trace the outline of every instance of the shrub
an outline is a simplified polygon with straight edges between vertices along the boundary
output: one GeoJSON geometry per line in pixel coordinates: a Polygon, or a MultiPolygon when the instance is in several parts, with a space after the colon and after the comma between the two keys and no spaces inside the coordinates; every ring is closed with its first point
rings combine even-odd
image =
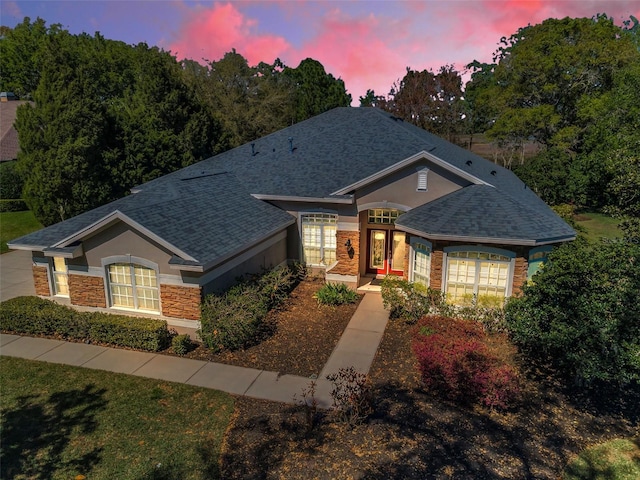
{"type": "Polygon", "coordinates": [[[332,284],[326,283],[316,292],[315,297],[319,304],[330,305],[334,306],[355,303],[358,299],[358,293],[343,283],[337,284],[332,284]]]}
{"type": "Polygon", "coordinates": [[[346,368],[340,368],[337,373],[327,375],[327,379],[332,383],[332,388],[330,394],[333,401],[332,408],[338,419],[352,426],[364,422],[373,410],[372,405],[372,397],[371,386],[367,375],[356,371],[353,366],[346,368]]]}
{"type": "Polygon", "coordinates": [[[17,297],[0,303],[0,329],[19,333],[49,335],[55,335],[75,340],[86,340],[152,351],[158,351],[168,347],[170,337],[166,322],[161,320],[133,317],[96,312],[79,312],[73,309],[48,300],[35,297],[17,297]]]}
{"type": "Polygon", "coordinates": [[[412,347],[417,359],[422,379],[426,387],[442,393],[452,400],[464,403],[480,402],[489,407],[496,408],[506,408],[514,403],[519,395],[519,390],[517,374],[513,367],[501,363],[486,345],[486,334],[479,324],[468,321],[438,316],[430,316],[420,320],[414,329],[412,347]]]}
{"type": "Polygon", "coordinates": [[[184,355],[189,352],[193,348],[193,344],[189,335],[187,334],[181,334],[173,337],[171,342],[174,353],[178,355],[184,355]]]}
{"type": "Polygon", "coordinates": [[[523,297],[510,300],[506,308],[506,319],[511,337],[528,357],[551,362],[560,373],[577,385],[587,385],[601,381],[621,385],[640,380],[640,260],[640,245],[622,243],[605,243],[591,244],[578,240],[555,249],[550,254],[544,268],[536,274],[535,282],[524,287],[523,297]]]}
{"type": "Polygon", "coordinates": [[[258,278],[257,282],[260,291],[260,295],[264,297],[266,301],[268,310],[281,304],[288,296],[297,282],[297,279],[292,270],[286,267],[278,267],[267,272],[258,278]]]}
{"type": "MultiPolygon", "coordinates": [[[[23,186],[24,183],[21,175],[16,167],[17,163],[16,161],[0,162],[0,199],[16,199],[21,198],[23,186]]],[[[14,211],[12,210],[4,210],[7,211],[14,211]]]]}
{"type": "Polygon", "coordinates": [[[18,199],[2,199],[0,202],[0,212],[16,212],[29,210],[24,200],[18,199]]]}

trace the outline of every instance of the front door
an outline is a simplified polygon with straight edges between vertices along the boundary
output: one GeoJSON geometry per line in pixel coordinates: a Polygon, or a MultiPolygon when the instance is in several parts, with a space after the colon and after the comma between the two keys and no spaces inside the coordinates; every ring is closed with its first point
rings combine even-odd
{"type": "Polygon", "coordinates": [[[369,247],[368,270],[370,273],[402,275],[404,266],[405,240],[405,232],[386,230],[372,230],[369,231],[369,247]]]}

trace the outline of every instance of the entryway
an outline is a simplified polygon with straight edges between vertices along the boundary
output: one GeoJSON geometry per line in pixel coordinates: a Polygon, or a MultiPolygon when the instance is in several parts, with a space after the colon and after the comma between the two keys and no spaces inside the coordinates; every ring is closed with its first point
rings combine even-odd
{"type": "Polygon", "coordinates": [[[405,232],[388,229],[368,229],[367,254],[367,272],[371,274],[382,275],[386,275],[390,274],[399,276],[403,275],[405,254],[405,232]]]}

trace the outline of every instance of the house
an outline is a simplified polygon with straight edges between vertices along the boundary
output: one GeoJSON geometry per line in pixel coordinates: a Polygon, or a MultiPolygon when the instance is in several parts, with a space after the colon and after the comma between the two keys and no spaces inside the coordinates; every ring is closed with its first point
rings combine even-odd
{"type": "Polygon", "coordinates": [[[16,160],[19,149],[18,134],[14,126],[18,106],[29,102],[26,101],[19,101],[13,97],[13,94],[9,92],[0,92],[0,162],[16,160]]]}
{"type": "Polygon", "coordinates": [[[151,313],[169,318],[169,324],[188,325],[198,319],[202,296],[229,286],[239,275],[297,260],[323,272],[328,282],[343,282],[355,288],[379,275],[395,274],[445,292],[452,302],[463,302],[474,296],[503,298],[516,295],[552,246],[575,238],[575,232],[510,171],[376,108],[338,108],[137,187],[131,195],[10,242],[10,248],[32,251],[34,281],[38,296],[67,298],[71,305],[151,313]]]}

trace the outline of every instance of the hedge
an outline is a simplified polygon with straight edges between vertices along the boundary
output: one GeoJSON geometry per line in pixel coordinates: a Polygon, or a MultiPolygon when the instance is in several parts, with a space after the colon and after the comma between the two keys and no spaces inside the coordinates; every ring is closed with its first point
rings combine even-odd
{"type": "Polygon", "coordinates": [[[0,202],[0,212],[15,212],[24,211],[28,210],[28,207],[23,199],[2,199],[0,202]]]}
{"type": "Polygon", "coordinates": [[[1,331],[40,335],[55,335],[74,340],[104,343],[150,351],[159,351],[168,347],[172,339],[165,320],[143,318],[109,314],[100,312],[79,312],[66,306],[44,299],[26,296],[13,298],[0,303],[0,327],[1,331]]]}

